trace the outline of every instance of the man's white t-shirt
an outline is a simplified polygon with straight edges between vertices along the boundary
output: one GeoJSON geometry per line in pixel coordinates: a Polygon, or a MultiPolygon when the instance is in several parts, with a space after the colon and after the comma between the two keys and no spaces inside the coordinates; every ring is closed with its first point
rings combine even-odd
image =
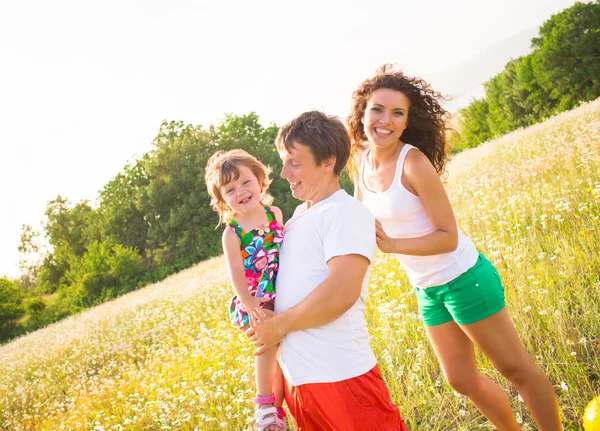
{"type": "MultiPolygon", "coordinates": [[[[363,255],[372,262],[376,247],[374,216],[363,204],[347,194],[344,190],[340,190],[305,210],[305,205],[299,206],[293,216],[284,226],[284,240],[280,250],[280,265],[276,281],[275,313],[280,313],[298,304],[304,299],[329,276],[328,262],[332,257],[354,254],[363,255]]],[[[370,346],[366,322],[364,318],[365,302],[368,290],[369,267],[363,280],[360,297],[354,305],[336,320],[323,326],[290,333],[280,343],[279,361],[286,380],[294,386],[310,383],[337,382],[364,374],[376,365],[376,359],[370,346]]]]}

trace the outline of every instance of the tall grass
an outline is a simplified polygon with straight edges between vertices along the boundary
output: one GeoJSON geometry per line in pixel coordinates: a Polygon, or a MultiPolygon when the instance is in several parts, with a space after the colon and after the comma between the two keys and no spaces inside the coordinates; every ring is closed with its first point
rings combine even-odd
{"type": "MultiPolygon", "coordinates": [[[[0,347],[0,430],[250,430],[252,425],[253,366],[252,347],[227,321],[226,308],[231,292],[221,257],[205,262],[164,281],[67,319],[0,347]]],[[[509,311],[525,345],[555,385],[567,430],[579,430],[583,408],[594,395],[600,394],[600,246],[600,100],[525,130],[521,130],[456,156],[449,168],[447,187],[461,228],[496,265],[506,286],[509,311]]],[[[494,428],[464,399],[447,386],[423,329],[408,282],[393,258],[379,254],[372,274],[367,312],[372,344],[393,397],[411,430],[473,430],[494,428]]],[[[532,421],[515,389],[501,377],[484,358],[478,358],[482,370],[505,389],[524,429],[535,429],[532,421]]]]}

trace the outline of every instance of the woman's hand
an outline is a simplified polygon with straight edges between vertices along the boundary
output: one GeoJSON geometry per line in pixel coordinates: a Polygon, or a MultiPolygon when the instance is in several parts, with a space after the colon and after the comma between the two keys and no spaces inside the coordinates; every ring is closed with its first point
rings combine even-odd
{"type": "Polygon", "coordinates": [[[395,249],[393,239],[389,237],[383,229],[380,221],[376,219],[376,237],[377,245],[380,250],[385,253],[394,253],[395,249]]]}
{"type": "Polygon", "coordinates": [[[245,308],[249,316],[250,321],[251,325],[256,325],[260,319],[265,317],[264,311],[260,305],[270,301],[270,297],[261,297],[249,296],[241,301],[245,308]]]}

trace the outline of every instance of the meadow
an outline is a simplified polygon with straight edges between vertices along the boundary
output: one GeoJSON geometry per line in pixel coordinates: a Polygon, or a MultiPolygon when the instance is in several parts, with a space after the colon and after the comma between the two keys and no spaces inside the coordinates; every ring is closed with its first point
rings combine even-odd
{"type": "MultiPolygon", "coordinates": [[[[228,322],[226,307],[231,294],[223,259],[216,257],[158,283],[66,319],[0,347],[0,430],[251,430],[253,420],[253,347],[228,322]]],[[[457,155],[448,167],[447,188],[461,228],[497,267],[505,284],[509,312],[525,345],[555,386],[567,430],[580,430],[583,408],[600,390],[600,99],[525,130],[520,130],[457,155]]],[[[463,396],[458,395],[446,384],[417,314],[415,299],[394,258],[379,254],[372,271],[367,311],[371,342],[395,403],[399,405],[409,429],[433,431],[494,429],[463,396]]],[[[536,429],[518,393],[483,357],[478,358],[481,369],[508,392],[514,411],[525,430],[536,429]]]]}

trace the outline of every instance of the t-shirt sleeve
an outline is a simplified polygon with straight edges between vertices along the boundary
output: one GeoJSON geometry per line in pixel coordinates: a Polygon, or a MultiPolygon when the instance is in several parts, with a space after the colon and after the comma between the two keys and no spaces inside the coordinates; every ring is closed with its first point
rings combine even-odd
{"type": "Polygon", "coordinates": [[[327,223],[324,224],[323,238],[323,242],[326,261],[337,256],[356,254],[364,256],[372,263],[376,249],[375,219],[368,209],[360,202],[355,201],[353,205],[344,206],[336,216],[327,217],[327,223]]]}

